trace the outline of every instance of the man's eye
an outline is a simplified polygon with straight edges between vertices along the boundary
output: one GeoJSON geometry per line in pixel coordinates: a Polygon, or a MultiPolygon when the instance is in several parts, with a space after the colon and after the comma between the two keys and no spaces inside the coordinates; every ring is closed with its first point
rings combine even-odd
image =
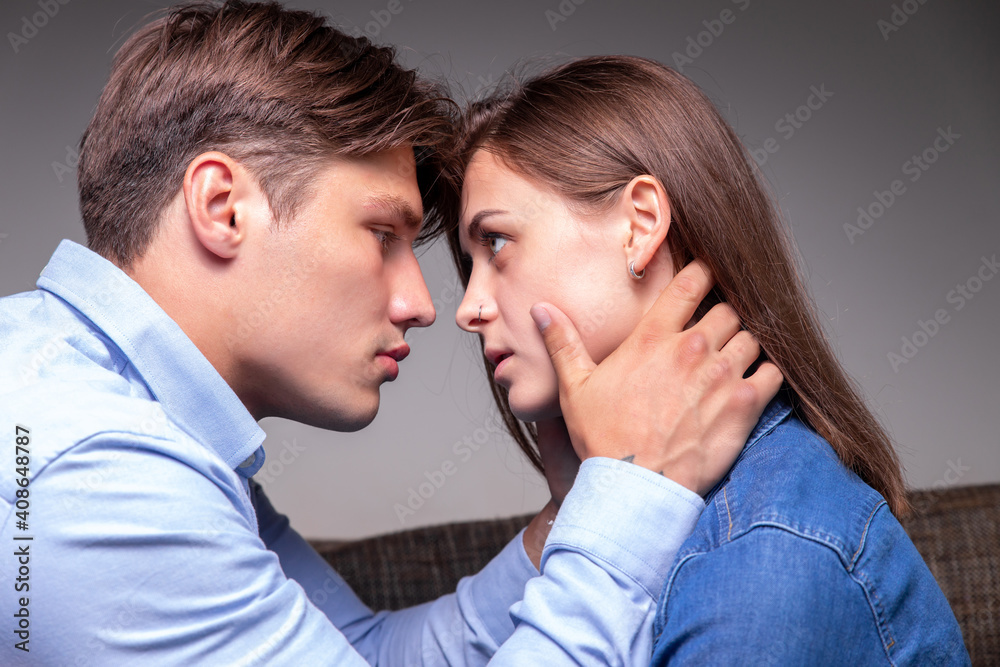
{"type": "Polygon", "coordinates": [[[400,239],[400,237],[393,233],[385,230],[377,229],[372,229],[372,232],[381,245],[384,252],[387,251],[392,243],[400,239]]]}

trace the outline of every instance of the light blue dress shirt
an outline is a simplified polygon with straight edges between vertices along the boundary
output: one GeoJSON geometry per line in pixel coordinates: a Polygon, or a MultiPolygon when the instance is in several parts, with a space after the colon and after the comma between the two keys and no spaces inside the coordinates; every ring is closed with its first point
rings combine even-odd
{"type": "Polygon", "coordinates": [[[63,240],[39,278],[37,290],[0,299],[0,490],[2,594],[0,598],[0,664],[85,665],[414,665],[418,664],[591,665],[646,664],[652,651],[652,623],[660,591],[678,547],[691,532],[705,504],[697,494],[640,467],[608,459],[588,459],[562,507],[543,552],[541,577],[529,561],[518,536],[481,573],[461,580],[456,593],[405,611],[372,613],[270,504],[250,478],[264,464],[263,431],[207,359],[141,287],[108,261],[78,244],[63,240]]]}

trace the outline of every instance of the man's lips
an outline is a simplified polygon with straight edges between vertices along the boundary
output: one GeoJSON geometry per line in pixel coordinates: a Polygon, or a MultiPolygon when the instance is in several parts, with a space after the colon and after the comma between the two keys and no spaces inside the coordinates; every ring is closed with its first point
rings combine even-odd
{"type": "Polygon", "coordinates": [[[398,376],[398,362],[402,361],[409,354],[410,348],[405,343],[397,347],[389,350],[379,352],[375,357],[381,358],[387,374],[388,381],[394,381],[398,376]]]}
{"type": "Polygon", "coordinates": [[[404,343],[404,344],[390,350],[379,352],[377,355],[386,356],[398,362],[403,360],[410,353],[410,349],[408,345],[404,343]]]}

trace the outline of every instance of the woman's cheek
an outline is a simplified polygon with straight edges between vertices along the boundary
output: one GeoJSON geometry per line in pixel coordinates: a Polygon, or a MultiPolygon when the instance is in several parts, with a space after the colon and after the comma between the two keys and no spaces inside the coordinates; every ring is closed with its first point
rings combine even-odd
{"type": "Polygon", "coordinates": [[[589,355],[598,362],[609,354],[621,341],[614,341],[618,333],[620,315],[620,305],[608,299],[577,307],[572,310],[563,310],[570,318],[580,336],[589,355]]]}
{"type": "Polygon", "coordinates": [[[554,418],[561,415],[558,398],[558,385],[555,372],[550,363],[538,368],[529,376],[520,378],[512,384],[509,396],[510,404],[515,416],[524,421],[536,421],[540,419],[554,418]]]}

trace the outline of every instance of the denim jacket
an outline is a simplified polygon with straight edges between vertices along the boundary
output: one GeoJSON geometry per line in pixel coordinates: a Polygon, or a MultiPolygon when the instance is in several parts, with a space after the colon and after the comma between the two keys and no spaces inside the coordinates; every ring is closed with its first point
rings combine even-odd
{"type": "Polygon", "coordinates": [[[881,496],[841,463],[829,444],[795,416],[788,404],[777,398],[768,407],[728,477],[712,493],[692,535],[682,544],[661,593],[654,625],[653,665],[747,664],[752,665],[968,665],[969,660],[956,619],[946,599],[917,550],[881,496]]]}

